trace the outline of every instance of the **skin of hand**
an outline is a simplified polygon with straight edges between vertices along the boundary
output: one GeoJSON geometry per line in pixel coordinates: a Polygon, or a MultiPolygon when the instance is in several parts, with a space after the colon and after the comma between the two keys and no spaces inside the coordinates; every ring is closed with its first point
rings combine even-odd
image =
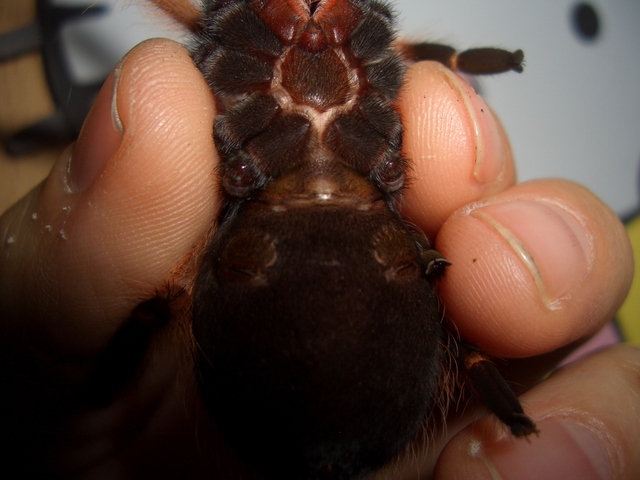
{"type": "MultiPolygon", "coordinates": [[[[220,206],[214,167],[217,159],[211,135],[215,108],[213,96],[184,48],[168,40],[152,40],[139,45],[125,57],[105,83],[75,145],[66,150],[44,181],[0,218],[0,292],[0,359],[6,392],[0,409],[6,429],[15,440],[4,464],[69,478],[252,478],[216,440],[204,442],[209,426],[197,399],[189,354],[179,328],[156,335],[143,365],[128,388],[107,405],[89,407],[78,399],[94,363],[136,304],[162,288],[170,277],[188,283],[189,273],[180,269],[181,262],[207,234],[220,206]]],[[[452,263],[438,287],[447,317],[462,337],[491,355],[516,358],[517,372],[509,377],[527,389],[554,366],[560,356],[598,331],[610,319],[626,295],[632,276],[632,254],[626,234],[616,215],[584,187],[563,180],[541,180],[518,184],[505,132],[486,105],[459,77],[437,64],[424,61],[411,67],[400,104],[405,126],[405,153],[413,160],[412,181],[404,203],[404,214],[436,241],[436,246],[452,263]]],[[[520,397],[528,414],[539,424],[540,436],[516,441],[484,410],[471,406],[434,429],[430,443],[417,446],[375,477],[406,480],[429,478],[638,478],[640,474],[640,420],[640,352],[631,346],[616,346],[558,371],[520,397]]]]}

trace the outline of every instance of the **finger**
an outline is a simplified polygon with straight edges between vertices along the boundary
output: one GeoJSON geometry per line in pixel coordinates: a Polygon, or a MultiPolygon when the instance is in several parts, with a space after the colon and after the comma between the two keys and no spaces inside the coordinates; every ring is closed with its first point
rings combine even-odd
{"type": "Polygon", "coordinates": [[[216,212],[214,165],[216,157],[211,136],[214,111],[213,97],[185,49],[173,41],[157,40],[142,44],[128,54],[104,85],[86,121],[76,145],[61,157],[46,180],[2,217],[1,285],[3,292],[0,308],[4,339],[19,339],[45,356],[42,361],[60,358],[61,351],[75,359],[96,355],[135,304],[162,284],[179,259],[185,256],[211,225],[216,212]]]}
{"type": "Polygon", "coordinates": [[[493,419],[487,418],[477,422],[456,436],[446,447],[437,465],[435,478],[452,479],[462,478],[487,479],[554,479],[577,478],[585,479],[640,478],[640,423],[636,414],[640,408],[640,349],[626,345],[621,345],[604,351],[561,370],[544,382],[525,394],[522,398],[527,410],[537,422],[540,432],[539,436],[531,438],[529,442],[511,438],[493,419]]]}
{"type": "Polygon", "coordinates": [[[546,180],[520,184],[490,198],[463,208],[450,217],[437,235],[436,246],[452,263],[439,287],[447,316],[464,339],[473,343],[489,354],[505,357],[527,357],[549,352],[592,335],[609,321],[626,296],[633,275],[632,254],[627,234],[617,216],[594,195],[583,187],[566,181],[546,180]]]}
{"type": "Polygon", "coordinates": [[[404,150],[411,161],[410,184],[403,203],[403,212],[427,234],[432,237],[450,214],[461,206],[499,192],[512,185],[515,180],[515,171],[510,148],[503,129],[490,109],[468,84],[452,71],[436,62],[418,62],[409,69],[407,82],[402,92],[399,105],[405,129],[404,150]]]}

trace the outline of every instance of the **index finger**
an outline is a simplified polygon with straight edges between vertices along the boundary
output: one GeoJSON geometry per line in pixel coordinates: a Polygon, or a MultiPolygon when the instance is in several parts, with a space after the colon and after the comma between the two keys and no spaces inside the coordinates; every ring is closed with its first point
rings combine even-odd
{"type": "Polygon", "coordinates": [[[405,128],[404,141],[404,151],[411,161],[410,184],[403,201],[403,212],[432,239],[449,215],[462,206],[502,191],[515,183],[515,171],[511,150],[501,125],[485,102],[463,79],[446,67],[436,62],[419,62],[409,67],[407,81],[401,94],[399,106],[405,128]]]}

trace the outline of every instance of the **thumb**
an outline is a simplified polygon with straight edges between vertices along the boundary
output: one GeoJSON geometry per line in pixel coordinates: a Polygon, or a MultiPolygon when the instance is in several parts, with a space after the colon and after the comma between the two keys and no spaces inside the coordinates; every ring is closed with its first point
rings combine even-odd
{"type": "Polygon", "coordinates": [[[209,228],[215,215],[217,199],[214,187],[214,164],[216,157],[211,135],[214,112],[213,98],[185,49],[172,41],[154,40],[138,46],[125,57],[105,83],[84,125],[77,143],[62,155],[46,180],[0,217],[1,250],[0,275],[0,336],[17,358],[26,357],[39,370],[70,373],[70,362],[77,366],[97,355],[136,303],[162,285],[178,261],[188,253],[209,228]]]}

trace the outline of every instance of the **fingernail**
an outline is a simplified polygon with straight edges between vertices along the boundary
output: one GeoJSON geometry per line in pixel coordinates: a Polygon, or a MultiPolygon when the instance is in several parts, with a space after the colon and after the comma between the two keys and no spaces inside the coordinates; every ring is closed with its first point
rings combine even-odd
{"type": "Polygon", "coordinates": [[[563,480],[574,478],[585,480],[604,480],[613,478],[611,460],[605,447],[597,434],[585,426],[565,420],[550,418],[538,423],[540,432],[538,438],[534,437],[527,441],[506,437],[494,444],[487,446],[479,457],[490,471],[494,473],[493,477],[505,480],[547,479],[551,480],[556,479],[563,480]]]}
{"type": "Polygon", "coordinates": [[[103,171],[109,159],[117,150],[121,143],[123,135],[123,129],[117,109],[117,92],[118,79],[121,68],[121,63],[108,78],[99,92],[89,113],[86,118],[70,158],[68,169],[68,185],[72,193],[81,193],[91,186],[103,171]]]}
{"type": "Polygon", "coordinates": [[[481,97],[474,90],[471,86],[455,73],[444,67],[439,71],[443,77],[456,92],[462,102],[468,115],[468,123],[471,127],[475,143],[475,159],[473,171],[474,178],[481,183],[489,183],[495,180],[501,173],[504,165],[502,146],[498,124],[491,110],[481,97]]]}
{"type": "Polygon", "coordinates": [[[488,205],[473,211],[471,215],[480,218],[504,238],[530,272],[537,286],[541,299],[549,309],[555,309],[559,299],[566,295],[586,276],[592,265],[592,241],[575,215],[560,205],[537,201],[517,201],[508,203],[488,205]]]}

